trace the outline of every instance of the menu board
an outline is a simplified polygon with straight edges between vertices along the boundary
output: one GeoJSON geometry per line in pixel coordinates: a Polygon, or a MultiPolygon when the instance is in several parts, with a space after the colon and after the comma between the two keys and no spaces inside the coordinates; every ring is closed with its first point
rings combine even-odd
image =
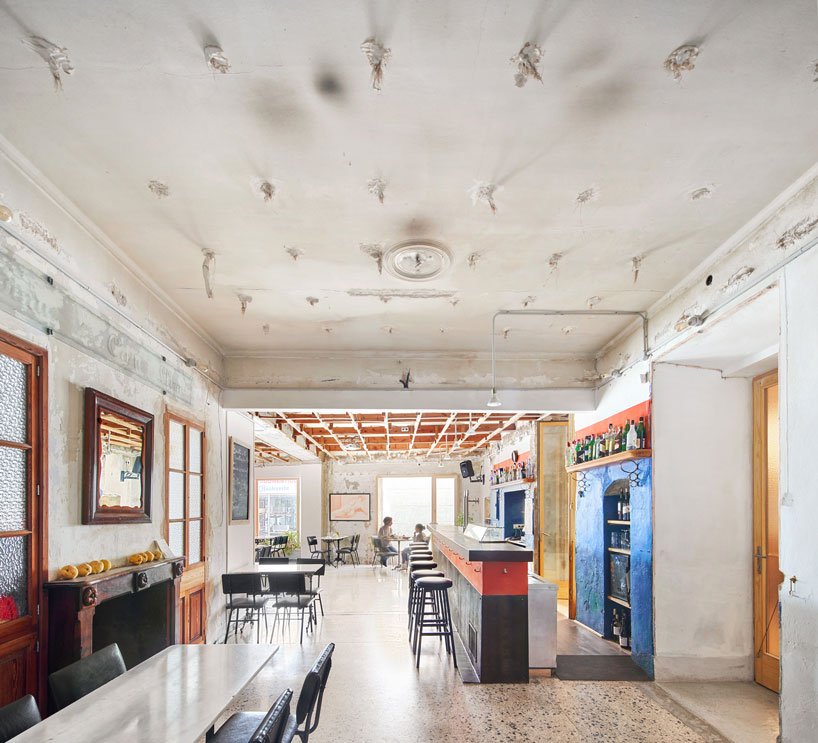
{"type": "Polygon", "coordinates": [[[229,475],[230,479],[229,486],[231,511],[230,522],[249,521],[250,486],[251,474],[251,451],[249,447],[230,437],[229,448],[229,475]]]}

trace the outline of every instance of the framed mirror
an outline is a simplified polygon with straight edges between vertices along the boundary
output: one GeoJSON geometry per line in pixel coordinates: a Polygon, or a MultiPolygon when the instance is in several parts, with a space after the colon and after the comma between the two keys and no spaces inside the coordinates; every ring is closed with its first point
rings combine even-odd
{"type": "Polygon", "coordinates": [[[153,438],[153,415],[122,402],[91,388],[85,389],[84,451],[83,524],[139,523],[151,521],[151,481],[153,438]]]}

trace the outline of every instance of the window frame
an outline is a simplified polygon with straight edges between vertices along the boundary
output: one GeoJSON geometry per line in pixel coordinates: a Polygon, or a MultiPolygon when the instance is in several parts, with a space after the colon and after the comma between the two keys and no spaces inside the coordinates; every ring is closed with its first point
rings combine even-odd
{"type": "Polygon", "coordinates": [[[376,523],[380,525],[384,516],[383,509],[383,495],[384,497],[383,485],[384,481],[391,479],[426,478],[432,480],[431,495],[431,510],[430,515],[431,519],[429,523],[434,523],[437,515],[437,480],[450,479],[455,481],[452,518],[454,523],[456,523],[458,509],[457,486],[457,480],[458,476],[455,474],[448,474],[444,475],[419,473],[421,474],[389,475],[376,475],[377,499],[376,510],[377,512],[376,523]]]}
{"type": "Polygon", "coordinates": [[[261,536],[259,533],[259,508],[260,504],[259,493],[259,483],[262,481],[296,481],[296,526],[295,530],[298,535],[300,541],[301,533],[301,522],[300,518],[301,512],[301,477],[255,477],[255,497],[254,520],[254,535],[256,539],[267,539],[273,537],[267,536],[261,536]]]}
{"type": "Polygon", "coordinates": [[[183,523],[183,550],[184,564],[186,568],[205,563],[207,555],[206,534],[206,497],[207,489],[206,430],[202,423],[170,411],[165,412],[165,539],[170,544],[170,523],[183,523]],[[179,519],[170,519],[170,476],[172,472],[184,474],[183,517],[179,519]],[[184,466],[182,470],[170,467],[170,428],[172,422],[183,426],[184,466]],[[189,485],[191,476],[201,476],[201,516],[192,519],[189,514],[189,485]],[[190,453],[189,438],[191,428],[201,434],[201,472],[193,472],[190,468],[190,453]],[[189,537],[190,523],[196,521],[200,522],[200,560],[191,563],[189,557],[189,537]]]}

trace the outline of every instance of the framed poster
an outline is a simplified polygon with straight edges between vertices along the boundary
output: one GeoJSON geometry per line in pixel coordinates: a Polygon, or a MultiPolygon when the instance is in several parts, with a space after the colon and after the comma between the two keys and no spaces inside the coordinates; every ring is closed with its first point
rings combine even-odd
{"type": "Polygon", "coordinates": [[[250,493],[252,456],[251,447],[229,436],[228,490],[230,498],[230,523],[249,521],[250,517],[250,493]]]}
{"type": "Polygon", "coordinates": [[[371,521],[370,507],[371,493],[330,493],[330,521],[371,521]]]}

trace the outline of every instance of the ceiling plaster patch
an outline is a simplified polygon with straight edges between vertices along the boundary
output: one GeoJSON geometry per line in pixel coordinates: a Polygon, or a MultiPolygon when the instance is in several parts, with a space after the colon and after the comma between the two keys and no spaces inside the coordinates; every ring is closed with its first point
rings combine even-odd
{"type": "Polygon", "coordinates": [[[470,254],[467,258],[468,268],[475,269],[478,263],[482,256],[479,252],[475,252],[470,254]]]}
{"type": "Polygon", "coordinates": [[[360,244],[359,249],[366,255],[373,259],[376,263],[379,274],[382,274],[383,268],[383,245],[375,243],[377,244],[360,244]]]}
{"type": "Polygon", "coordinates": [[[699,48],[694,45],[683,45],[678,47],[668,55],[663,64],[666,70],[673,76],[676,81],[680,81],[682,76],[682,72],[693,70],[695,66],[695,61],[699,53],[699,48]]]}
{"type": "Polygon", "coordinates": [[[119,288],[115,282],[112,282],[109,287],[112,296],[116,302],[120,307],[125,307],[127,304],[127,299],[123,292],[119,288]]]}
{"type": "Polygon", "coordinates": [[[715,186],[712,184],[708,184],[704,186],[696,188],[688,192],[689,198],[693,201],[697,201],[703,199],[711,199],[715,186]]]}
{"type": "Polygon", "coordinates": [[[536,301],[537,297],[532,295],[526,296],[522,303],[524,308],[525,307],[529,307],[528,306],[536,301]]]}
{"type": "Polygon", "coordinates": [[[508,340],[511,329],[509,328],[504,328],[502,331],[502,335],[504,340],[508,340]]]}
{"type": "Polygon", "coordinates": [[[215,280],[215,254],[212,250],[204,249],[202,251],[203,257],[202,270],[206,294],[209,299],[213,299],[213,291],[215,280]]]}
{"type": "Polygon", "coordinates": [[[60,47],[41,37],[37,36],[32,36],[28,39],[24,39],[23,43],[37,53],[48,65],[53,78],[55,90],[62,90],[62,74],[71,75],[75,69],[68,56],[66,48],[60,47]]]}
{"type": "Polygon", "coordinates": [[[633,279],[633,283],[636,284],[637,282],[643,258],[643,256],[635,256],[631,259],[633,279]]]}
{"type": "Polygon", "coordinates": [[[147,185],[148,188],[158,199],[167,198],[170,194],[168,185],[158,180],[150,180],[147,185]]]}
{"type": "Polygon", "coordinates": [[[322,329],[325,333],[329,334],[332,332],[332,328],[328,326],[322,326],[322,329]]]}
{"type": "Polygon", "coordinates": [[[391,56],[391,50],[378,41],[374,38],[370,38],[361,43],[361,50],[366,56],[371,68],[371,81],[373,89],[380,91],[383,79],[384,69],[391,56]]]}
{"type": "Polygon", "coordinates": [[[734,289],[745,283],[750,276],[754,273],[755,268],[753,267],[744,266],[736,271],[721,288],[722,293],[723,292],[734,289]]]}
{"type": "Polygon", "coordinates": [[[562,253],[557,252],[552,254],[549,258],[548,263],[551,273],[557,270],[560,262],[563,257],[562,253]]]}
{"type": "Polygon", "coordinates": [[[454,297],[456,298],[449,299],[449,302],[453,308],[456,307],[460,300],[459,299],[459,298],[454,297]]]}
{"type": "Polygon", "coordinates": [[[471,198],[473,206],[480,201],[484,201],[490,207],[492,214],[496,214],[496,203],[494,198],[495,194],[503,190],[495,184],[483,181],[475,181],[474,185],[467,191],[471,198]]]}
{"type": "Polygon", "coordinates": [[[589,309],[592,309],[603,300],[598,295],[594,295],[586,300],[586,303],[589,309]]]}
{"type": "Polygon", "coordinates": [[[252,297],[248,295],[243,294],[239,294],[238,298],[240,305],[242,317],[246,314],[247,307],[252,301],[252,297]]]}
{"type": "Polygon", "coordinates": [[[516,65],[517,71],[514,77],[515,85],[520,88],[525,86],[530,77],[542,83],[542,78],[538,68],[544,55],[543,50],[537,45],[530,42],[526,42],[516,55],[509,60],[512,64],[516,65]]]}
{"type": "Polygon", "coordinates": [[[284,249],[287,254],[295,261],[297,262],[298,258],[305,254],[303,251],[297,247],[293,246],[285,246],[284,249]]]}
{"type": "Polygon", "coordinates": [[[314,306],[319,303],[319,299],[315,297],[309,296],[310,297],[306,297],[306,301],[310,306],[314,306]]]}
{"type": "Polygon", "coordinates": [[[57,252],[61,252],[57,239],[50,232],[47,228],[21,211],[20,216],[20,224],[22,228],[47,244],[57,252]]]}
{"type": "Polygon", "coordinates": [[[213,71],[224,74],[230,70],[230,65],[226,56],[222,49],[216,45],[208,45],[203,48],[208,67],[213,71]]]}
{"type": "Polygon", "coordinates": [[[599,187],[593,186],[578,193],[575,200],[576,204],[581,206],[587,203],[593,202],[598,200],[600,195],[599,187]]]}
{"type": "Polygon", "coordinates": [[[776,245],[777,249],[784,250],[792,247],[818,227],[818,218],[806,217],[798,222],[782,234],[777,241],[776,245]]]}
{"type": "Polygon", "coordinates": [[[455,296],[455,291],[451,290],[425,289],[350,289],[346,292],[349,296],[360,297],[374,297],[386,302],[392,299],[450,299],[455,296]]]}
{"type": "Polygon", "coordinates": [[[380,329],[384,332],[391,335],[393,332],[394,328],[391,326],[384,326],[380,329]]]}
{"type": "Polygon", "coordinates": [[[381,204],[383,204],[385,196],[385,189],[387,185],[386,181],[379,177],[374,177],[367,182],[367,188],[370,194],[376,196],[381,204]]]}
{"type": "Polygon", "coordinates": [[[813,82],[818,83],[818,60],[817,60],[812,63],[812,68],[813,82]]]}
{"type": "Polygon", "coordinates": [[[269,335],[270,331],[270,324],[266,323],[262,325],[262,331],[264,335],[269,335]]]}
{"type": "Polygon", "coordinates": [[[575,326],[567,325],[569,326],[564,326],[561,330],[564,335],[569,335],[572,331],[576,329],[576,327],[575,326]]]}

